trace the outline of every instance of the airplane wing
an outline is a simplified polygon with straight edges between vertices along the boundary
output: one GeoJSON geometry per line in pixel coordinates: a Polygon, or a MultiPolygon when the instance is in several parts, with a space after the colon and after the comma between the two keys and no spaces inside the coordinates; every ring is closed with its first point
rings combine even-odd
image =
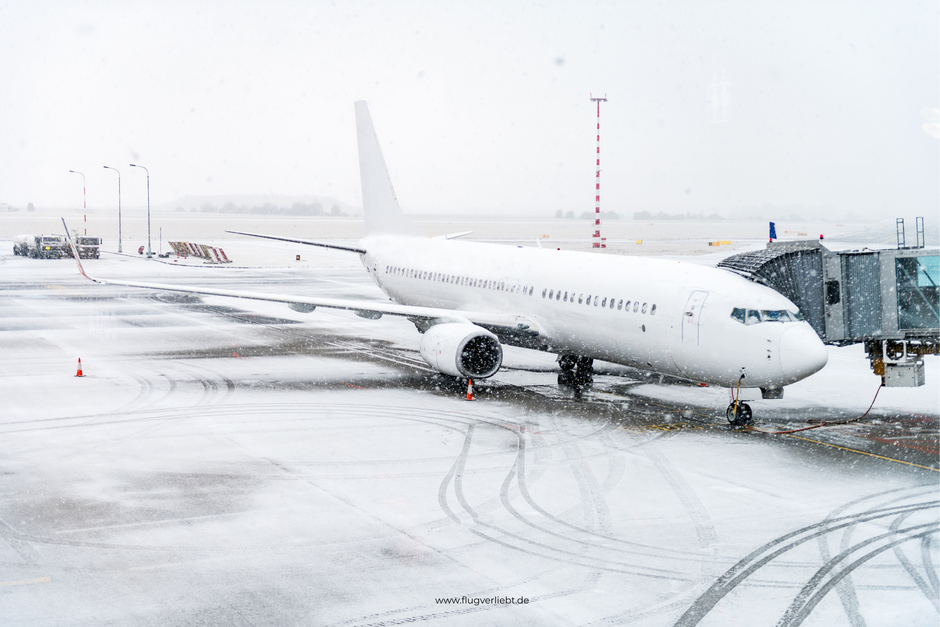
{"type": "Polygon", "coordinates": [[[339,245],[331,243],[319,242],[310,240],[289,238],[269,235],[251,233],[235,231],[227,231],[225,232],[254,237],[283,241],[308,245],[335,249],[362,254],[366,252],[364,249],[356,247],[339,245]]]}
{"type": "Polygon", "coordinates": [[[384,315],[403,316],[413,320],[429,320],[466,321],[483,326],[502,328],[512,332],[535,336],[539,334],[539,326],[528,317],[513,314],[469,311],[406,305],[390,302],[381,302],[350,299],[337,299],[274,294],[157,283],[104,279],[91,276],[84,270],[81,260],[66,226],[66,234],[80,272],[85,278],[103,285],[115,285],[148,289],[174,291],[195,294],[278,302],[290,305],[299,305],[296,310],[311,311],[317,307],[355,311],[360,316],[368,318],[378,318],[384,315]]]}

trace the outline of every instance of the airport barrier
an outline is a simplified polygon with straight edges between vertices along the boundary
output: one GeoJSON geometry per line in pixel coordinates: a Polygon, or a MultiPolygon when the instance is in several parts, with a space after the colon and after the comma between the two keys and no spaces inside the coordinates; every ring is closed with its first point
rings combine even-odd
{"type": "Polygon", "coordinates": [[[232,263],[222,249],[201,244],[197,244],[188,242],[168,242],[176,253],[178,257],[188,258],[189,256],[204,259],[206,263],[219,264],[232,263]]]}

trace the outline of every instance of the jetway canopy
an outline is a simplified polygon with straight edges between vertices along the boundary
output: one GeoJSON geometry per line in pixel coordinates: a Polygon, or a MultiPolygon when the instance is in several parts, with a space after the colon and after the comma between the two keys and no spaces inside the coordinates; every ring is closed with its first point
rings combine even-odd
{"type": "Polygon", "coordinates": [[[914,340],[935,344],[940,338],[940,318],[937,313],[940,296],[940,253],[919,248],[901,248],[894,250],[857,250],[832,252],[819,241],[771,242],[766,249],[734,255],[721,262],[718,266],[773,288],[788,297],[797,305],[824,342],[838,345],[883,340],[914,340]]]}

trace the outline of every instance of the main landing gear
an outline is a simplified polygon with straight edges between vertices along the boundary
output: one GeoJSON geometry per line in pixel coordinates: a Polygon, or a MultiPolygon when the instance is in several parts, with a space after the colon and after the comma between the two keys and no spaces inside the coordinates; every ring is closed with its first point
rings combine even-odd
{"type": "Polygon", "coordinates": [[[584,357],[568,354],[563,354],[558,357],[558,362],[561,369],[558,375],[558,385],[577,388],[585,388],[590,387],[593,383],[593,359],[588,357],[584,357]]]}
{"type": "Polygon", "coordinates": [[[734,401],[727,408],[726,414],[728,422],[733,426],[744,426],[751,422],[752,418],[752,410],[748,404],[738,401],[734,401]]]}

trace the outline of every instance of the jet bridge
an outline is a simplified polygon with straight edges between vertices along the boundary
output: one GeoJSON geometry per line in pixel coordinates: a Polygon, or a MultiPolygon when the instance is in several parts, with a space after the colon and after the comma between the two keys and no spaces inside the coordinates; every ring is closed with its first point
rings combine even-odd
{"type": "Polygon", "coordinates": [[[718,266],[775,289],[792,300],[825,343],[840,346],[863,342],[875,374],[882,376],[885,386],[914,387],[924,384],[924,354],[940,355],[940,319],[937,314],[940,297],[940,252],[924,250],[922,237],[918,237],[918,247],[904,247],[900,234],[898,249],[831,251],[820,241],[770,242],[766,249],[734,255],[722,261],[718,266]]]}

